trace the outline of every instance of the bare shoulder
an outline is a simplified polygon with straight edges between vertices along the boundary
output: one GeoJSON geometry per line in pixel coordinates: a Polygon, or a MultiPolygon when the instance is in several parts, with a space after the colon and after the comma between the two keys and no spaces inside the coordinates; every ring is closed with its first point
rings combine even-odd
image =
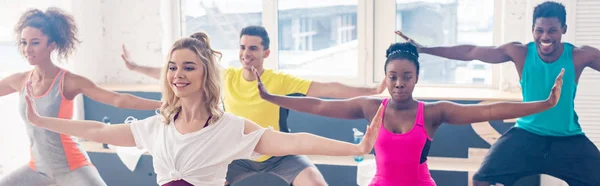
{"type": "Polygon", "coordinates": [[[583,45],[579,47],[573,46],[573,55],[575,62],[586,63],[590,62],[600,57],[600,50],[597,48],[587,45],[583,45]]]}
{"type": "Polygon", "coordinates": [[[27,71],[23,72],[20,72],[12,74],[1,80],[7,82],[7,84],[11,87],[16,90],[20,90],[25,84],[27,79],[27,77],[31,71],[27,71]]]}
{"type": "Polygon", "coordinates": [[[63,87],[63,90],[65,94],[66,97],[71,98],[81,93],[83,89],[91,86],[95,86],[95,85],[92,81],[85,77],[71,72],[66,70],[65,75],[63,82],[64,83],[63,87]]]}
{"type": "Polygon", "coordinates": [[[456,105],[456,103],[449,101],[437,101],[433,102],[424,102],[424,108],[431,113],[431,112],[440,113],[446,109],[447,109],[455,105],[456,105]]]}
{"type": "Polygon", "coordinates": [[[526,58],[528,50],[527,45],[520,42],[511,42],[505,44],[501,46],[505,52],[512,60],[515,64],[523,64],[526,58]]]}
{"type": "Polygon", "coordinates": [[[433,102],[427,102],[424,104],[424,108],[425,122],[435,129],[440,126],[443,122],[444,118],[444,114],[447,110],[452,109],[453,106],[457,105],[456,103],[449,101],[437,101],[433,102]]]}
{"type": "Polygon", "coordinates": [[[357,97],[360,99],[360,103],[363,111],[364,117],[369,120],[371,120],[375,115],[379,107],[383,102],[385,98],[368,96],[363,96],[361,97],[357,97]]]}
{"type": "Polygon", "coordinates": [[[65,84],[68,87],[79,87],[87,85],[91,83],[92,83],[92,81],[85,77],[78,74],[73,73],[69,71],[66,71],[65,78],[64,77],[65,84]]]}
{"type": "Polygon", "coordinates": [[[500,47],[502,48],[509,54],[522,54],[527,52],[527,45],[520,42],[516,42],[516,41],[514,42],[510,42],[503,45],[500,47]]]}

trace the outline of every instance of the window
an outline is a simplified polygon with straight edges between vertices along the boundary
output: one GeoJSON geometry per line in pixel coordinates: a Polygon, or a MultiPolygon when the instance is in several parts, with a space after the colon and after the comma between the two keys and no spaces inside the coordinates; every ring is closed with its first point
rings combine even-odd
{"type": "Polygon", "coordinates": [[[278,3],[278,68],[282,71],[303,77],[334,77],[339,78],[354,79],[358,78],[358,49],[357,26],[357,10],[358,0],[330,0],[326,1],[314,0],[307,2],[303,1],[283,0],[279,0],[278,3]]]}
{"type": "MultiPolygon", "coordinates": [[[[401,30],[421,44],[428,46],[445,46],[465,44],[469,44],[489,46],[493,44],[494,34],[493,36],[494,4],[493,0],[396,0],[395,25],[397,30],[401,30]]],[[[485,85],[490,86],[492,83],[492,66],[478,61],[459,61],[422,54],[420,57],[421,68],[419,84],[447,84],[470,85],[485,85]]],[[[405,41],[397,36],[396,41],[405,41]]]]}
{"type": "Polygon", "coordinates": [[[182,0],[180,9],[181,11],[182,32],[183,36],[189,36],[196,32],[203,31],[207,33],[211,40],[211,47],[216,50],[222,52],[223,55],[221,61],[223,67],[233,66],[236,67],[241,67],[238,57],[239,55],[239,34],[242,28],[251,25],[261,25],[262,21],[262,0],[246,0],[242,1],[238,0],[182,0]]]}
{"type": "MultiPolygon", "coordinates": [[[[239,67],[238,50],[240,28],[251,25],[264,25],[271,37],[271,56],[265,60],[265,67],[275,69],[309,79],[324,81],[335,81],[358,86],[374,86],[384,78],[383,66],[385,49],[393,42],[403,40],[393,35],[393,30],[399,29],[423,44],[431,46],[444,46],[465,44],[486,45],[495,45],[499,37],[495,31],[494,20],[503,12],[498,12],[493,0],[380,0],[374,1],[352,0],[310,0],[306,1],[282,0],[181,0],[182,35],[186,36],[201,30],[205,31],[211,36],[213,48],[224,52],[222,63],[226,66],[239,67]]],[[[490,87],[498,85],[499,71],[494,66],[477,61],[455,61],[423,54],[421,58],[420,86],[447,85],[490,87]]]]}

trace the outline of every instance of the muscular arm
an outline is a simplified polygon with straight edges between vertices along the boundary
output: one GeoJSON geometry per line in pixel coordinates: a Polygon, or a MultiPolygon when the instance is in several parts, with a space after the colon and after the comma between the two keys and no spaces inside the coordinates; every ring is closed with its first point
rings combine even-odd
{"type": "Polygon", "coordinates": [[[597,71],[600,71],[600,50],[599,50],[596,48],[589,46],[582,46],[582,48],[580,48],[584,51],[586,62],[587,60],[587,66],[597,71]]]}
{"type": "Polygon", "coordinates": [[[71,78],[64,78],[70,80],[69,85],[77,87],[77,91],[75,95],[82,93],[87,96],[96,101],[113,106],[119,108],[133,109],[140,110],[153,110],[161,107],[161,102],[154,100],[142,98],[128,94],[119,93],[107,90],[98,86],[87,78],[73,74],[68,74],[71,78]]]}
{"type": "Polygon", "coordinates": [[[477,60],[488,63],[501,63],[513,60],[510,54],[515,48],[521,44],[517,42],[512,43],[508,43],[497,47],[495,46],[484,46],[466,45],[462,45],[446,47],[424,47],[420,48],[420,52],[450,59],[465,61],[477,60]]]}

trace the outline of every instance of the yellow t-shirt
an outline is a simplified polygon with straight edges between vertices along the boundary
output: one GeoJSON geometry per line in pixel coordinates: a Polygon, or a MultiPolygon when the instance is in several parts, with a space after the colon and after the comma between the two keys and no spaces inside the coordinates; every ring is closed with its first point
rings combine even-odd
{"type": "MultiPolygon", "coordinates": [[[[288,131],[286,121],[287,118],[281,118],[281,108],[277,105],[273,104],[262,99],[259,94],[256,81],[248,81],[243,78],[241,68],[229,68],[225,70],[224,81],[224,107],[225,111],[232,113],[250,120],[265,128],[271,127],[275,130],[288,131]]],[[[306,95],[312,81],[301,79],[291,75],[280,72],[276,72],[272,70],[264,70],[261,79],[269,93],[279,95],[288,95],[297,93],[306,95]]],[[[270,158],[270,156],[262,156],[254,161],[262,162],[270,158]]]]}

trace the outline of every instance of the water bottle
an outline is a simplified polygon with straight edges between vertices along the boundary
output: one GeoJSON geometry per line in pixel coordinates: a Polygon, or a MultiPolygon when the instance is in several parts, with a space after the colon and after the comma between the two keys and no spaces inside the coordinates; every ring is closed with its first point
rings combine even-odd
{"type": "MultiPolygon", "coordinates": [[[[362,140],[364,135],[364,133],[360,131],[356,128],[353,128],[354,136],[354,142],[355,144],[359,144],[362,140]]],[[[354,156],[355,163],[356,162],[360,162],[364,160],[364,156],[360,155],[362,156],[354,156]]]]}
{"type": "MultiPolygon", "coordinates": [[[[106,117],[103,117],[102,122],[103,123],[110,125],[111,123],[110,118],[108,116],[104,116],[106,117]]],[[[103,148],[105,149],[109,149],[108,144],[104,144],[103,142],[103,148]]]]}

